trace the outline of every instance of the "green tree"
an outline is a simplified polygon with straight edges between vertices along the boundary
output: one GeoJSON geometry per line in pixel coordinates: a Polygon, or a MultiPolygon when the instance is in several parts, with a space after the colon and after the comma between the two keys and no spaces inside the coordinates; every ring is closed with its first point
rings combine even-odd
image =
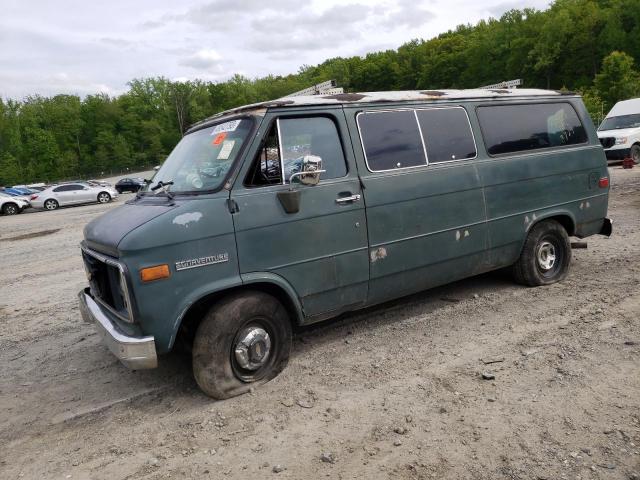
{"type": "Polygon", "coordinates": [[[634,67],[634,59],[630,56],[623,52],[618,51],[614,51],[603,59],[601,72],[595,76],[594,84],[597,91],[604,102],[607,110],[611,108],[617,101],[628,99],[636,96],[640,96],[640,75],[634,67]]]}

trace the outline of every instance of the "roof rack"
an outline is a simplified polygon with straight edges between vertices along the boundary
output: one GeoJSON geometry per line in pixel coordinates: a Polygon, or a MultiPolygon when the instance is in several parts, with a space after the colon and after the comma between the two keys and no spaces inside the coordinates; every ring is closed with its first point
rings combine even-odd
{"type": "Polygon", "coordinates": [[[495,84],[479,87],[477,88],[486,90],[493,89],[515,89],[523,84],[523,79],[515,79],[513,80],[505,81],[495,84]]]}
{"type": "Polygon", "coordinates": [[[322,82],[315,85],[293,93],[289,94],[283,98],[299,96],[335,94],[339,94],[344,93],[344,89],[336,86],[337,82],[334,80],[327,80],[329,81],[322,82]]]}

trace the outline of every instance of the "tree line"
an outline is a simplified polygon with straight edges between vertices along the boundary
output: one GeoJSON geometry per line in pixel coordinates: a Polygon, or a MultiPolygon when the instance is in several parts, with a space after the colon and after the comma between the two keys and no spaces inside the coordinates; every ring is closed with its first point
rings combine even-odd
{"type": "Polygon", "coordinates": [[[581,93],[593,119],[597,124],[616,101],[640,95],[640,74],[634,59],[640,60],[640,2],[636,0],[555,0],[547,10],[525,9],[508,11],[498,19],[483,20],[474,25],[463,25],[429,40],[413,40],[397,48],[360,56],[332,58],[316,66],[302,66],[296,74],[249,79],[238,74],[223,82],[186,81],[177,82],[162,78],[135,79],[128,83],[128,90],[120,96],[97,94],[81,98],[74,95],[30,96],[20,100],[0,98],[0,185],[81,177],[93,177],[108,172],[142,169],[160,163],[177,143],[189,125],[215,113],[240,105],[278,98],[328,79],[334,79],[347,91],[461,88],[471,88],[508,79],[523,78],[525,87],[575,90],[581,93]]]}

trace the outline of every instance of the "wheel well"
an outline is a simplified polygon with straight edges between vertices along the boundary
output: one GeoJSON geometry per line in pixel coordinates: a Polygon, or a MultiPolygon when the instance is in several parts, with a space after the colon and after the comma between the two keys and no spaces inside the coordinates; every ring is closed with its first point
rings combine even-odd
{"type": "Polygon", "coordinates": [[[293,301],[284,289],[274,284],[265,282],[263,283],[253,283],[232,288],[204,296],[189,307],[185,313],[181,322],[176,338],[175,344],[190,350],[196,332],[202,318],[211,307],[224,298],[243,291],[260,291],[271,295],[280,301],[286,310],[293,327],[297,326],[298,320],[298,315],[296,307],[293,301]]]}
{"type": "Polygon", "coordinates": [[[539,220],[541,221],[550,220],[554,220],[561,224],[566,231],[569,236],[575,235],[575,226],[573,221],[571,217],[567,215],[554,215],[556,216],[546,217],[539,220]]]}
{"type": "Polygon", "coordinates": [[[2,207],[2,210],[3,212],[8,205],[13,205],[17,208],[19,208],[17,203],[13,202],[14,201],[10,201],[5,203],[4,203],[2,207]]]}

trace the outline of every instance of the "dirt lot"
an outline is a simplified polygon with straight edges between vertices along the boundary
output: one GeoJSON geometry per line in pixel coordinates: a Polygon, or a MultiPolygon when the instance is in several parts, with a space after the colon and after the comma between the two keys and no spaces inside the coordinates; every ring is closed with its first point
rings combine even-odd
{"type": "Polygon", "coordinates": [[[78,248],[84,223],[115,205],[90,205],[0,219],[0,479],[30,478],[83,479],[240,478],[561,479],[639,479],[640,470],[640,167],[627,171],[613,167],[610,217],[615,221],[613,238],[592,237],[587,250],[575,250],[571,273],[564,283],[533,289],[516,286],[504,274],[494,273],[459,282],[298,332],[290,365],[279,378],[247,395],[218,403],[201,394],[192,378],[188,357],[176,354],[162,359],[158,370],[131,372],[122,367],[99,341],[93,326],[81,323],[75,295],[86,284],[78,248]],[[482,372],[493,372],[495,380],[482,380],[482,372]]]}

